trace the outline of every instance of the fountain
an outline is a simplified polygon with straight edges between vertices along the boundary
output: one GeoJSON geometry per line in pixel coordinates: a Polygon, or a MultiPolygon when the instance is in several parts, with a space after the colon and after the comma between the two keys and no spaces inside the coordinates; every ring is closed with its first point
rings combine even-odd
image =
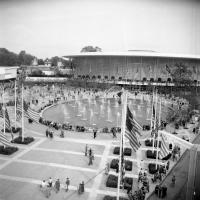
{"type": "Polygon", "coordinates": [[[120,113],[118,111],[117,114],[117,127],[120,127],[119,121],[120,117],[120,113]]]}
{"type": "Polygon", "coordinates": [[[82,113],[83,111],[83,116],[82,120],[86,121],[87,120],[86,115],[86,107],[84,105],[83,109],[82,113]]]}
{"type": "Polygon", "coordinates": [[[105,121],[112,122],[111,119],[111,110],[109,105],[108,107],[107,116],[107,120],[105,121]]]}
{"type": "Polygon", "coordinates": [[[115,107],[118,108],[119,106],[118,100],[116,98],[115,100],[115,107]]]}
{"type": "Polygon", "coordinates": [[[104,116],[104,105],[102,103],[100,106],[100,115],[103,116],[104,116]]]}
{"type": "Polygon", "coordinates": [[[91,122],[93,122],[94,114],[93,110],[91,108],[90,113],[90,124],[94,126],[97,124],[93,123],[91,122]]]}

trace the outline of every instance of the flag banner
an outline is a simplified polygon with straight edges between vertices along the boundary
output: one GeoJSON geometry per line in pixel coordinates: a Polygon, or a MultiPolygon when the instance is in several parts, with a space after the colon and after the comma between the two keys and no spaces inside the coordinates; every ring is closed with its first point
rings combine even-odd
{"type": "Polygon", "coordinates": [[[170,75],[171,73],[171,71],[168,65],[166,65],[166,70],[170,75]]]}
{"type": "Polygon", "coordinates": [[[0,105],[0,118],[4,118],[3,109],[1,102],[0,105]]]}
{"type": "Polygon", "coordinates": [[[141,135],[139,130],[143,128],[136,122],[136,121],[133,117],[133,116],[128,106],[127,107],[126,124],[126,126],[125,137],[129,140],[130,146],[134,149],[132,150],[137,151],[139,149],[140,145],[139,140],[138,142],[137,135],[135,134],[141,135]]]}
{"type": "MultiPolygon", "coordinates": [[[[24,117],[29,118],[27,119],[32,119],[34,122],[39,123],[40,115],[39,113],[30,108],[28,104],[24,101],[23,107],[24,109],[24,117]]],[[[17,121],[19,121],[22,117],[22,107],[19,103],[17,106],[17,121]]]]}
{"type": "Polygon", "coordinates": [[[166,140],[163,135],[162,133],[160,136],[161,141],[161,145],[160,152],[159,151],[160,157],[161,159],[165,157],[169,154],[168,145],[166,144],[166,140]]]}
{"type": "Polygon", "coordinates": [[[0,141],[3,145],[8,146],[14,146],[12,144],[2,132],[0,130],[0,141]]]}
{"type": "Polygon", "coordinates": [[[7,108],[5,108],[5,127],[10,130],[11,130],[11,125],[8,113],[7,108]]]}

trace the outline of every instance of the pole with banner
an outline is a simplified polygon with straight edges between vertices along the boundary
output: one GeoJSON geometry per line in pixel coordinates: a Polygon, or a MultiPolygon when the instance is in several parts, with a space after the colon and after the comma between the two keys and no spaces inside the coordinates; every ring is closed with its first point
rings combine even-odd
{"type": "Polygon", "coordinates": [[[14,93],[15,97],[15,130],[16,128],[16,123],[17,119],[16,121],[17,115],[16,117],[17,113],[16,115],[17,109],[17,101],[16,88],[16,79],[15,81],[15,85],[14,88],[15,86],[14,91],[15,95],[14,93]]]}
{"type": "Polygon", "coordinates": [[[122,104],[123,102],[122,111],[122,117],[121,128],[120,145],[120,151],[119,166],[118,181],[117,196],[117,200],[119,200],[120,194],[120,189],[122,174],[122,161],[123,149],[123,145],[125,132],[126,120],[127,104],[127,94],[124,90],[123,88],[123,93],[122,98],[123,96],[122,104]]]}
{"type": "Polygon", "coordinates": [[[22,109],[22,119],[21,117],[22,123],[22,136],[21,134],[22,138],[22,143],[24,140],[24,106],[23,93],[23,84],[22,82],[22,86],[21,90],[22,90],[21,94],[22,106],[21,105],[22,109]]]}
{"type": "MultiPolygon", "coordinates": [[[[159,141],[160,137],[159,128],[158,128],[157,133],[158,131],[157,143],[157,147],[156,162],[156,170],[158,166],[158,161],[159,147],[159,141]]],[[[159,120],[158,127],[160,127],[161,127],[161,117],[162,103],[161,99],[160,98],[159,112],[159,120]]]]}

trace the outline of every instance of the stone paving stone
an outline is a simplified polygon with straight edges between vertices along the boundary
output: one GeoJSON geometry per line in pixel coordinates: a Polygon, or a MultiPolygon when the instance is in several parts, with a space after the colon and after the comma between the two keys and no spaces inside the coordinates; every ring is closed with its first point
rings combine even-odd
{"type": "MultiPolygon", "coordinates": [[[[79,183],[83,181],[86,182],[96,175],[94,172],[81,171],[77,170],[61,168],[59,167],[35,164],[23,163],[18,162],[14,162],[10,164],[5,168],[1,170],[0,169],[0,174],[11,176],[21,177],[26,178],[30,178],[40,180],[46,179],[46,180],[50,177],[55,180],[55,179],[59,178],[62,183],[66,180],[66,177],[69,177],[71,181],[71,185],[78,186],[79,183]]],[[[89,183],[88,181],[87,187],[91,187],[93,183],[93,179],[89,183]]]]}
{"type": "Polygon", "coordinates": [[[20,158],[20,159],[25,160],[37,161],[41,162],[52,163],[74,166],[86,168],[95,169],[99,166],[100,158],[96,157],[95,158],[94,162],[93,160],[93,165],[88,166],[89,158],[84,156],[85,155],[75,155],[66,153],[56,152],[47,152],[40,150],[32,150],[30,151],[21,157],[20,158]]]}
{"type": "MultiPolygon", "coordinates": [[[[84,155],[85,149],[86,144],[80,143],[77,141],[78,142],[63,141],[47,140],[46,141],[39,145],[38,147],[40,147],[50,149],[63,150],[67,150],[71,151],[80,152],[84,155]]],[[[96,145],[88,144],[88,148],[92,148],[93,151],[94,149],[94,154],[102,154],[105,148],[105,146],[101,145],[96,145]]]]}

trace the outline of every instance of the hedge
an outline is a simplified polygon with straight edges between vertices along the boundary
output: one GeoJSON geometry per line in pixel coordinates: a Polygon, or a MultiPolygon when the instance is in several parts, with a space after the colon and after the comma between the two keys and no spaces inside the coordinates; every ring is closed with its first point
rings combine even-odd
{"type": "MultiPolygon", "coordinates": [[[[109,175],[107,180],[106,185],[107,187],[116,188],[117,188],[118,180],[118,176],[113,175],[109,175]]],[[[124,189],[127,189],[132,188],[133,182],[133,178],[127,177],[125,177],[124,180],[124,189]]]]}
{"type": "MultiPolygon", "coordinates": [[[[12,127],[12,133],[16,133],[20,131],[22,129],[19,127],[18,126],[15,130],[15,127],[12,127]]],[[[6,127],[5,132],[10,133],[11,133],[11,130],[7,128],[6,127]]],[[[4,132],[3,128],[2,131],[3,132],[4,132]]]]}
{"type": "Polygon", "coordinates": [[[156,170],[156,164],[155,163],[151,163],[148,165],[149,171],[150,174],[154,174],[159,170],[162,174],[164,171],[164,167],[162,165],[158,165],[156,170]]]}
{"type": "Polygon", "coordinates": [[[12,143],[23,144],[27,144],[25,145],[29,144],[34,141],[34,138],[32,137],[24,137],[24,141],[22,141],[22,137],[18,136],[20,137],[18,137],[11,141],[12,143]]]}
{"type": "MultiPolygon", "coordinates": [[[[117,168],[119,161],[118,159],[114,159],[111,161],[110,168],[114,169],[118,169],[117,168]]],[[[132,170],[132,161],[126,160],[125,161],[125,170],[130,171],[132,170]]]]}
{"type": "Polygon", "coordinates": [[[157,151],[147,150],[146,153],[147,158],[154,159],[156,159],[157,151]]]}
{"type": "MultiPolygon", "coordinates": [[[[112,197],[114,196],[105,195],[107,196],[104,196],[103,200],[117,200],[117,197],[112,197]]],[[[119,197],[119,200],[129,200],[127,198],[119,197]]]]}
{"type": "MultiPolygon", "coordinates": [[[[132,152],[132,149],[130,148],[124,148],[124,155],[127,156],[131,156],[132,152]]],[[[113,154],[115,154],[119,155],[120,153],[120,147],[115,147],[113,151],[113,154]]]]}
{"type": "Polygon", "coordinates": [[[19,148],[15,147],[8,146],[4,148],[4,146],[0,146],[0,154],[6,155],[10,155],[19,150],[17,149],[19,148]]]}
{"type": "MultiPolygon", "coordinates": [[[[149,139],[145,140],[145,145],[148,146],[152,147],[153,145],[153,140],[152,139],[149,139]]],[[[157,140],[155,140],[154,147],[157,147],[157,140]]],[[[159,141],[159,147],[161,147],[161,141],[159,141]]]]}

